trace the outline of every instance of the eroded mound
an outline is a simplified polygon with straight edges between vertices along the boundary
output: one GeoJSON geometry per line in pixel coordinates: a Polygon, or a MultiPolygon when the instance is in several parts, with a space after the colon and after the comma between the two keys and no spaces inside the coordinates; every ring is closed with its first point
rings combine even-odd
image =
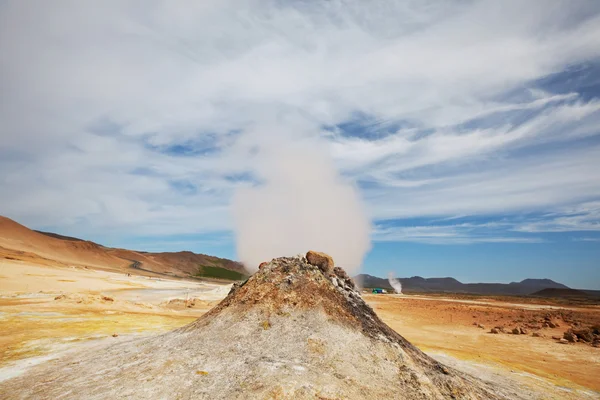
{"type": "Polygon", "coordinates": [[[424,354],[382,322],[361,297],[354,284],[341,268],[320,268],[309,263],[305,257],[277,258],[262,266],[259,271],[244,283],[234,286],[229,294],[221,303],[195,322],[171,332],[148,339],[134,340],[109,347],[100,353],[90,351],[65,358],[56,364],[37,367],[25,376],[7,381],[0,389],[6,398],[84,398],[93,399],[114,398],[143,399],[156,398],[179,399],[217,398],[236,399],[284,398],[303,399],[325,398],[348,399],[374,398],[439,399],[453,398],[470,399],[519,398],[517,394],[506,392],[444,366],[424,354]]]}

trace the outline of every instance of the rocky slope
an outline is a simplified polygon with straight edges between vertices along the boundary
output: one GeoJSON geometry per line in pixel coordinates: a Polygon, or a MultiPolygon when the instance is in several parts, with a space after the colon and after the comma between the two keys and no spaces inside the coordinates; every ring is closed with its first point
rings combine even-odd
{"type": "Polygon", "coordinates": [[[362,299],[353,282],[340,267],[334,269],[326,262],[311,266],[304,257],[277,258],[261,265],[260,270],[243,284],[236,284],[226,298],[208,313],[189,325],[159,336],[116,344],[100,352],[90,351],[67,357],[55,363],[34,367],[27,375],[7,381],[0,385],[0,397],[8,399],[36,398],[41,399],[146,399],[153,398],[176,399],[220,398],[229,399],[283,399],[355,399],[370,398],[421,399],[482,399],[519,398],[518,394],[509,389],[493,386],[444,366],[423,353],[386,325],[362,299]]]}

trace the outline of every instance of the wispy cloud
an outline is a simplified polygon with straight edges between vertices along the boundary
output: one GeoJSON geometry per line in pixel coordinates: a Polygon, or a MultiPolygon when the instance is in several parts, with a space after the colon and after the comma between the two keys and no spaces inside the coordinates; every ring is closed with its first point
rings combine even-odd
{"type": "Polygon", "coordinates": [[[373,240],[384,242],[411,242],[431,244],[442,244],[449,245],[483,243],[541,243],[545,241],[543,238],[508,235],[506,229],[509,224],[503,223],[490,223],[478,224],[465,223],[452,225],[397,226],[376,227],[373,232],[373,240]]]}
{"type": "Polygon", "coordinates": [[[554,213],[546,215],[541,219],[528,222],[516,227],[515,231],[528,232],[570,232],[593,231],[600,231],[600,202],[588,202],[572,207],[563,208],[554,213]]]}

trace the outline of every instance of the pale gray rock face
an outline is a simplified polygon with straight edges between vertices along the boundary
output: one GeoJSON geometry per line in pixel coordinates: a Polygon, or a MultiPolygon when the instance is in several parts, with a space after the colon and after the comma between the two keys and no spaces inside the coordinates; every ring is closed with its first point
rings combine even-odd
{"type": "Polygon", "coordinates": [[[343,270],[325,273],[302,257],[275,259],[265,265],[245,283],[234,286],[229,294],[219,305],[191,324],[159,336],[122,342],[98,351],[87,351],[33,368],[25,375],[0,384],[0,396],[4,399],[305,399],[325,398],[346,399],[482,399],[521,398],[508,387],[496,387],[443,365],[423,353],[382,322],[363,299],[343,270]]]}

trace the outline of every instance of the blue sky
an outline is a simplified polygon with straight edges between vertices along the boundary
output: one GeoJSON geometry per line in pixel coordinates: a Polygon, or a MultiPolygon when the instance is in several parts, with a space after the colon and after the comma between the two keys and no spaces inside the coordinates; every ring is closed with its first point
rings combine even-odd
{"type": "Polygon", "coordinates": [[[463,281],[510,282],[532,277],[547,277],[575,287],[600,289],[600,4],[595,1],[473,1],[439,2],[381,1],[375,5],[353,0],[323,3],[255,1],[160,2],[108,1],[91,8],[80,2],[45,3],[34,8],[20,1],[0,1],[0,213],[29,226],[87,238],[108,245],[154,251],[190,250],[236,259],[237,222],[230,207],[237,192],[265,182],[265,169],[278,169],[263,160],[261,150],[276,147],[282,137],[300,142],[308,140],[324,153],[346,185],[354,185],[371,225],[371,248],[364,260],[362,272],[383,276],[392,270],[399,276],[452,276],[463,281]]]}

